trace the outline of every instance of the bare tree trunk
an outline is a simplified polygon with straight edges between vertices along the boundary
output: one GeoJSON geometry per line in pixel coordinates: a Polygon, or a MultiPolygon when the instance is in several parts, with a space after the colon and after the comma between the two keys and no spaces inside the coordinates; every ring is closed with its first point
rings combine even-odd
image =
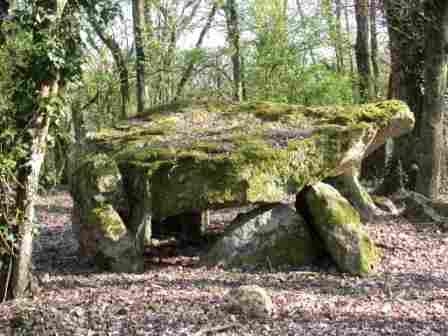
{"type": "Polygon", "coordinates": [[[341,73],[343,72],[343,55],[341,33],[341,7],[340,0],[322,0],[321,6],[322,6],[323,15],[327,23],[329,31],[329,35],[331,44],[334,49],[336,57],[336,67],[338,72],[341,73]],[[335,14],[333,10],[333,1],[336,5],[336,12],[335,14]],[[334,16],[336,15],[336,19],[334,16]]]}
{"type": "Polygon", "coordinates": [[[338,72],[343,73],[345,72],[344,55],[343,39],[342,28],[342,4],[341,0],[335,0],[336,16],[336,25],[335,29],[336,37],[336,46],[337,64],[338,72]]]}
{"type": "Polygon", "coordinates": [[[110,51],[115,62],[115,65],[119,74],[120,82],[121,106],[121,118],[126,120],[127,116],[127,109],[129,101],[129,75],[126,60],[124,54],[121,49],[117,41],[111,35],[104,31],[98,22],[96,17],[94,13],[88,7],[87,10],[89,14],[89,21],[94,29],[96,33],[109,50],[110,51]]]}
{"type": "Polygon", "coordinates": [[[144,0],[133,0],[133,15],[134,35],[135,39],[136,59],[137,96],[137,113],[139,114],[143,113],[145,109],[146,99],[145,72],[145,56],[143,40],[145,5],[144,0]]]}
{"type": "Polygon", "coordinates": [[[344,4],[344,10],[345,28],[348,41],[350,45],[348,49],[349,65],[352,84],[352,89],[353,97],[356,97],[358,94],[357,88],[355,82],[355,70],[353,52],[351,37],[352,33],[350,27],[350,18],[348,10],[349,3],[348,5],[349,0],[346,0],[344,4]]]}
{"type": "MultiPolygon", "coordinates": [[[[194,58],[193,57],[188,65],[182,76],[178,86],[176,92],[175,100],[177,100],[181,97],[184,88],[186,84],[190,78],[193,72],[195,64],[194,58]]],[[[216,1],[213,5],[208,17],[207,18],[206,23],[203,28],[196,43],[195,48],[197,49],[201,47],[206,34],[209,30],[211,26],[215,16],[217,9],[217,5],[216,1]]]]}
{"type": "MultiPolygon", "coordinates": [[[[377,0],[370,0],[370,30],[371,32],[370,37],[371,59],[373,74],[373,97],[377,99],[379,92],[379,77],[378,54],[377,25],[376,21],[377,19],[377,0]]],[[[362,177],[370,179],[376,179],[384,175],[386,160],[386,148],[384,144],[362,162],[362,177]]]]}
{"type": "Polygon", "coordinates": [[[426,2],[424,7],[426,21],[425,32],[425,89],[424,104],[421,127],[421,139],[422,146],[425,150],[420,153],[419,162],[419,174],[417,182],[417,191],[432,199],[437,199],[439,195],[439,189],[441,170],[441,166],[443,143],[443,115],[445,107],[444,96],[447,86],[448,48],[448,2],[445,0],[431,0],[426,2]]]}
{"type": "Polygon", "coordinates": [[[239,22],[238,14],[235,0],[228,0],[225,7],[227,26],[229,43],[232,48],[232,55],[231,57],[233,69],[233,97],[236,102],[241,102],[243,98],[243,91],[241,71],[240,39],[239,22]]]}
{"type": "Polygon", "coordinates": [[[371,71],[369,55],[369,34],[368,13],[369,11],[368,0],[355,0],[355,5],[357,28],[356,51],[356,55],[359,78],[359,84],[360,98],[361,102],[366,102],[370,100],[372,96],[371,71]]]}
{"type": "Polygon", "coordinates": [[[373,74],[373,84],[374,94],[376,98],[379,93],[379,75],[378,54],[378,50],[377,27],[377,0],[370,0],[370,36],[371,54],[371,58],[373,74]]]}
{"type": "MultiPolygon", "coordinates": [[[[18,163],[18,184],[16,205],[19,216],[17,227],[19,240],[17,253],[14,260],[13,276],[12,281],[12,296],[15,298],[23,297],[26,293],[31,281],[30,276],[33,236],[33,228],[35,216],[34,209],[36,196],[38,191],[39,181],[39,176],[46,152],[48,131],[49,131],[50,119],[48,115],[37,109],[31,117],[28,141],[30,146],[29,154],[26,159],[18,163]]],[[[42,85],[40,92],[40,98],[46,98],[57,93],[58,89],[57,81],[42,85]]],[[[19,123],[19,127],[24,126],[19,123]]]]}
{"type": "MultiPolygon", "coordinates": [[[[298,13],[302,22],[306,20],[307,17],[304,11],[300,0],[296,0],[296,5],[298,13]]],[[[312,48],[309,48],[310,57],[313,64],[317,64],[316,57],[312,48]]]]}

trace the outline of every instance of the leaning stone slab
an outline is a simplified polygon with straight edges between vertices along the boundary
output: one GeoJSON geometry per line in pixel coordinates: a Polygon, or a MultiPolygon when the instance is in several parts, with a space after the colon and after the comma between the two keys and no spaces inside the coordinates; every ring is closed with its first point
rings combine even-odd
{"type": "Polygon", "coordinates": [[[373,271],[379,260],[379,252],[362,226],[360,215],[338,191],[329,185],[322,183],[318,183],[307,189],[305,197],[308,209],[311,215],[312,223],[324,242],[326,249],[334,260],[341,270],[354,275],[366,275],[373,271]]]}
{"type": "Polygon", "coordinates": [[[241,214],[236,218],[225,232],[222,237],[212,248],[204,258],[205,262],[211,264],[220,264],[224,266],[271,266],[275,267],[282,266],[302,266],[310,263],[322,254],[323,250],[319,241],[313,238],[304,220],[291,206],[282,204],[261,207],[245,214],[241,214]]]}

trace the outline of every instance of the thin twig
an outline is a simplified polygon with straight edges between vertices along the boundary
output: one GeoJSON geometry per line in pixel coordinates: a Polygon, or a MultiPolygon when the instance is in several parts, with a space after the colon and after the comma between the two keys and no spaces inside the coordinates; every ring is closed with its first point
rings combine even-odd
{"type": "Polygon", "coordinates": [[[406,251],[407,249],[397,246],[393,246],[382,243],[376,243],[376,246],[379,247],[389,250],[396,250],[394,249],[402,250],[406,251]]]}
{"type": "Polygon", "coordinates": [[[268,266],[269,269],[272,274],[274,271],[271,260],[270,259],[268,255],[266,258],[266,259],[268,266]]]}
{"type": "Polygon", "coordinates": [[[226,325],[203,329],[194,334],[193,336],[199,336],[206,335],[210,333],[216,334],[214,333],[222,332],[226,330],[239,327],[239,324],[237,323],[231,323],[226,325]]]}
{"type": "Polygon", "coordinates": [[[11,278],[12,270],[12,266],[13,258],[11,254],[9,264],[7,277],[5,283],[4,295],[3,296],[2,302],[5,302],[7,298],[9,287],[10,280],[11,278]]]}

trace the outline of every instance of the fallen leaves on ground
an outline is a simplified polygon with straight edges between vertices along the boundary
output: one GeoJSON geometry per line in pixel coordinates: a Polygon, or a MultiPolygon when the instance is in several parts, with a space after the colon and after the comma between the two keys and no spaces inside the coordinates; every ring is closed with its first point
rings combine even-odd
{"type": "Polygon", "coordinates": [[[37,237],[34,256],[35,268],[41,287],[33,298],[0,304],[0,335],[265,335],[448,335],[448,234],[439,231],[434,224],[414,225],[403,219],[389,220],[382,223],[368,224],[367,229],[383,251],[383,259],[376,274],[365,278],[352,277],[338,273],[332,264],[304,268],[273,271],[225,271],[219,268],[197,267],[197,257],[177,255],[155,262],[148,260],[147,269],[143,274],[116,274],[101,272],[80,256],[70,226],[71,199],[66,192],[58,192],[41,199],[37,214],[42,225],[41,234],[37,237]],[[271,296],[275,306],[274,317],[267,319],[252,319],[239,315],[233,315],[223,308],[225,292],[240,285],[258,285],[266,289],[271,296]]]}

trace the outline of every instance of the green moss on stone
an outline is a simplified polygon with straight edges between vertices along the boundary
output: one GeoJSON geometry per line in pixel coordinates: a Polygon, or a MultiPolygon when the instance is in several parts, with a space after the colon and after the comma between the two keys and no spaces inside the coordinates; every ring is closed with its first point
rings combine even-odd
{"type": "Polygon", "coordinates": [[[99,230],[103,234],[105,238],[111,239],[113,241],[118,241],[122,236],[126,234],[127,230],[121,218],[112,207],[111,205],[104,205],[104,206],[95,208],[91,210],[90,215],[88,219],[88,225],[90,225],[94,231],[99,230]]]}
{"type": "Polygon", "coordinates": [[[379,260],[379,253],[375,246],[363,229],[359,213],[352,207],[348,201],[344,198],[332,187],[323,183],[319,183],[310,188],[306,195],[307,205],[312,215],[312,223],[324,242],[327,250],[341,269],[355,275],[367,275],[373,270],[379,260]]]}

